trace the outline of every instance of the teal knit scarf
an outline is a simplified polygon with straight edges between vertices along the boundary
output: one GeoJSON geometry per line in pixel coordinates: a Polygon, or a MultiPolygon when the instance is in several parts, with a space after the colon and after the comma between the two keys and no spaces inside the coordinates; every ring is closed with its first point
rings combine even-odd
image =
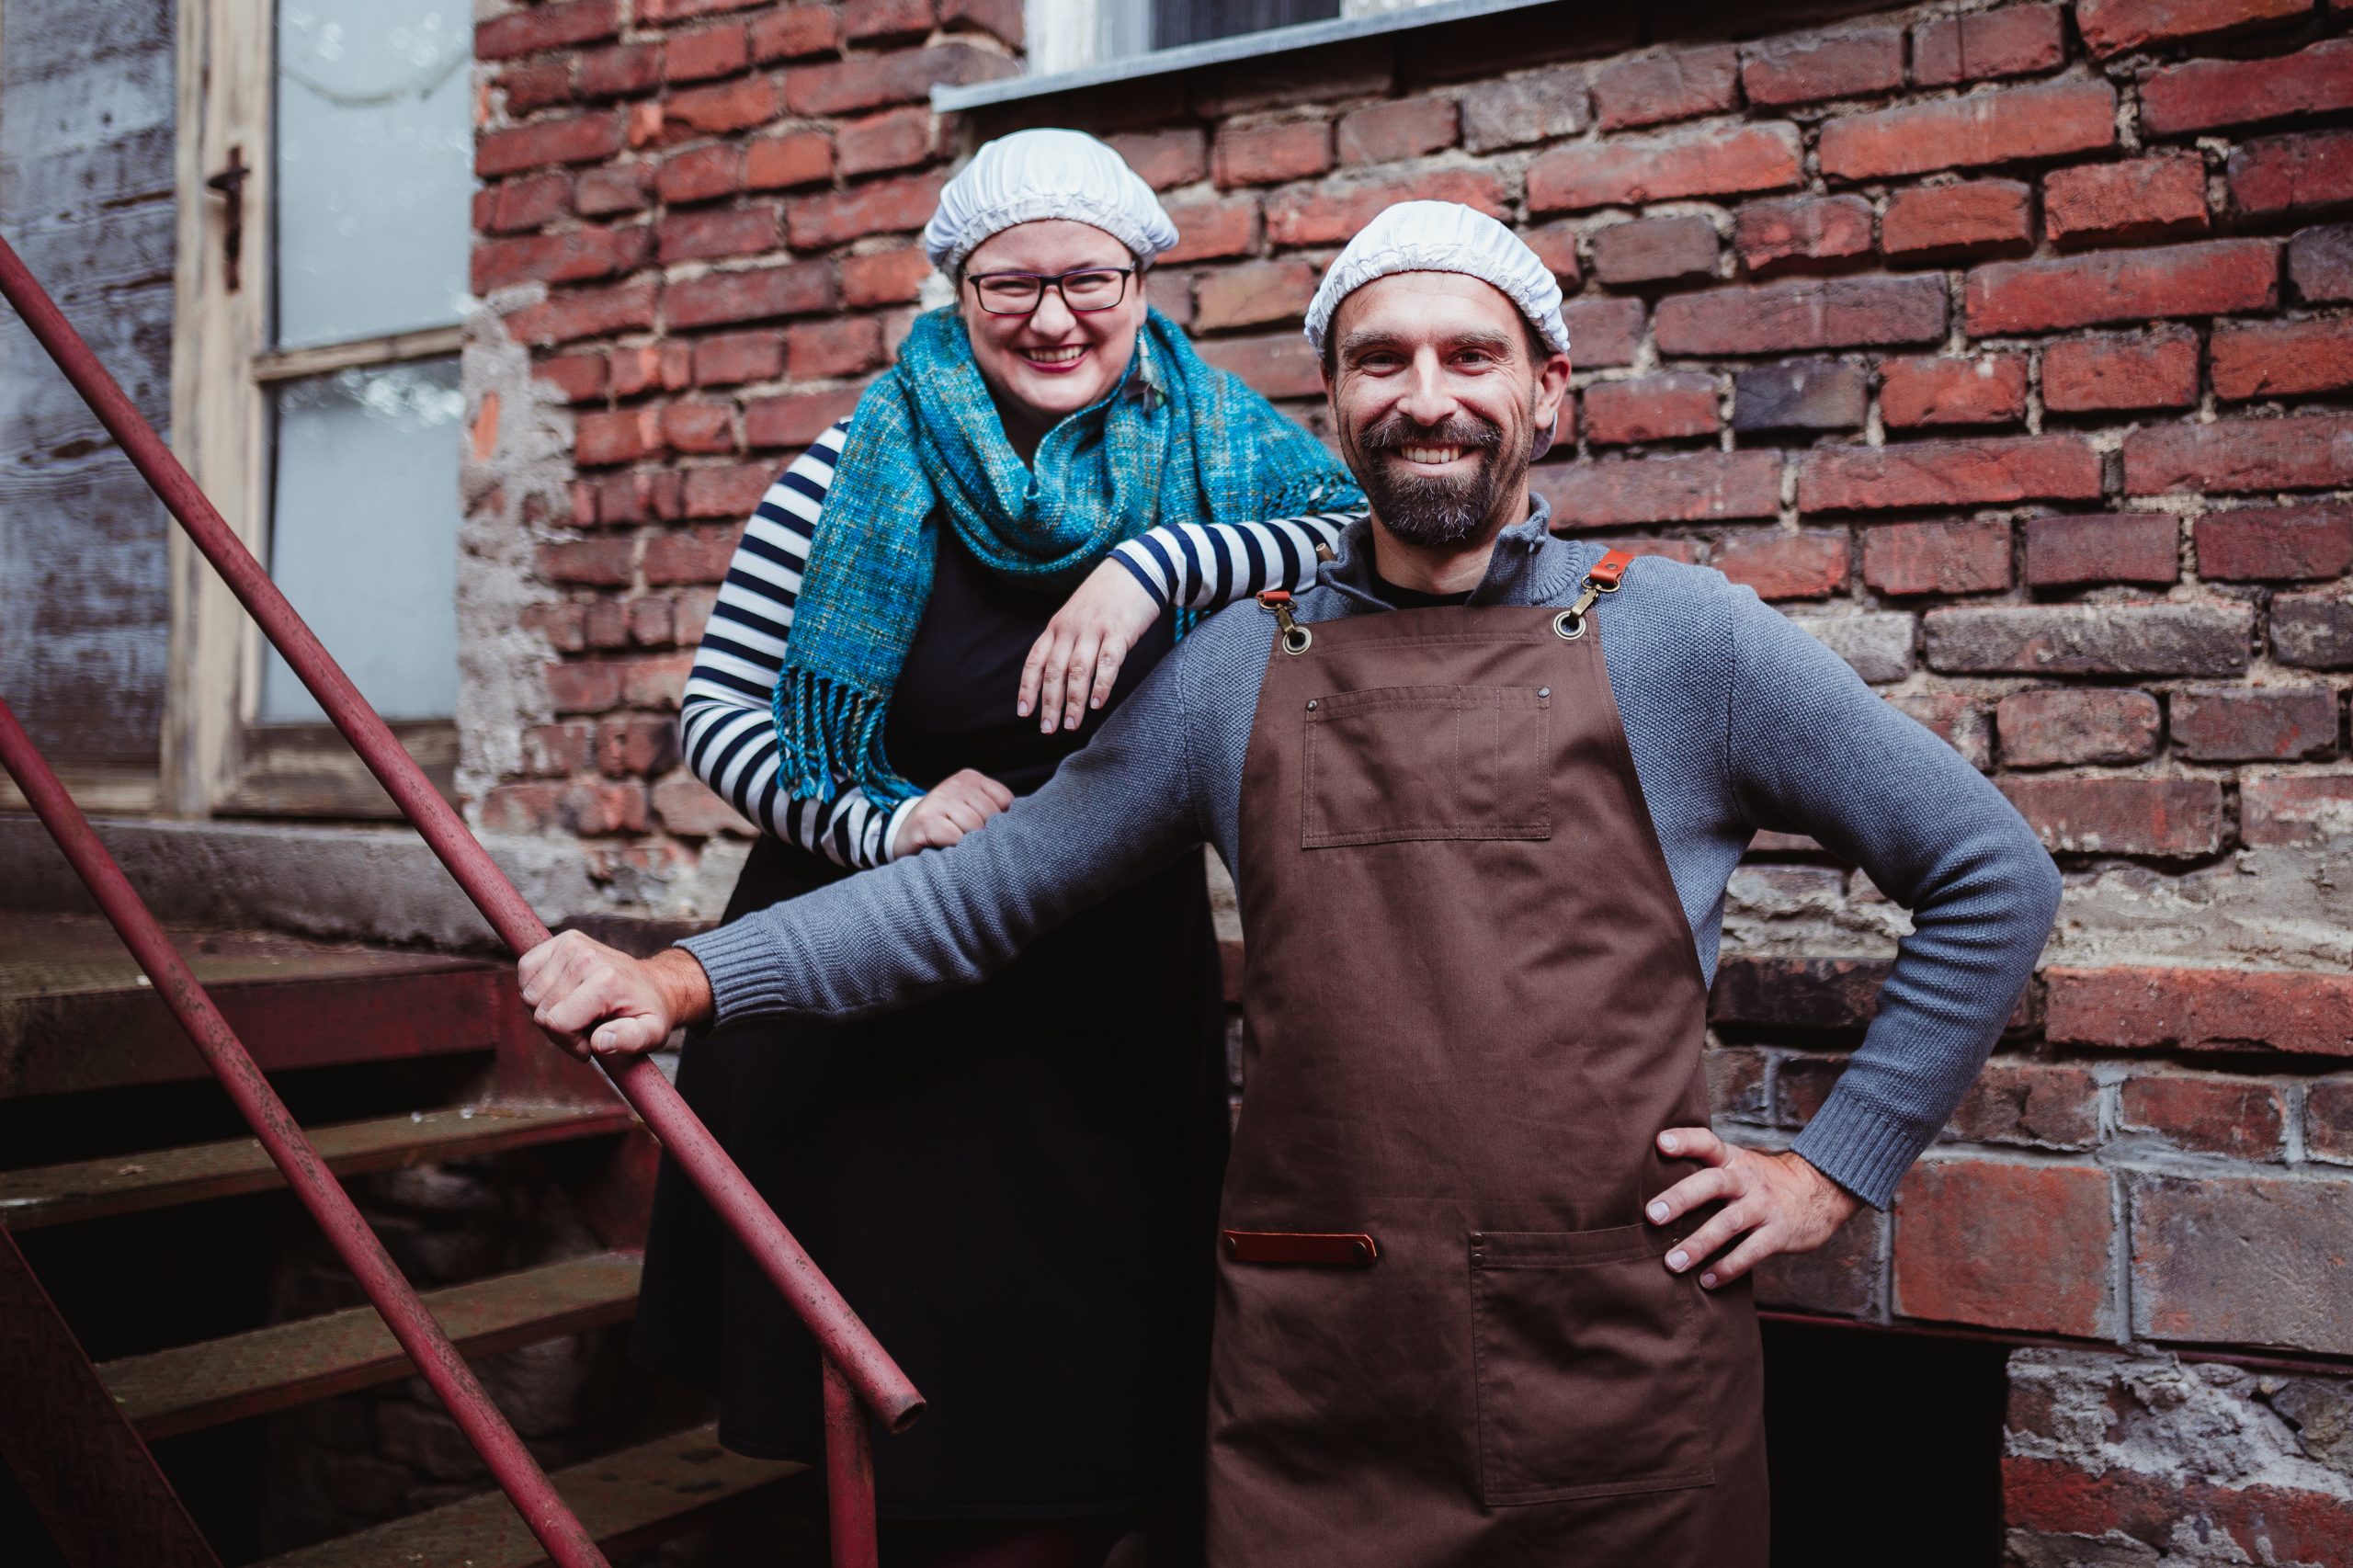
{"type": "Polygon", "coordinates": [[[858,403],[810,550],[773,706],[782,781],[793,798],[827,801],[853,782],[886,807],[919,793],[886,760],[882,741],[890,698],[929,596],[940,518],[988,570],[1045,588],[1070,590],[1118,544],[1165,522],[1237,523],[1362,506],[1356,483],[1319,443],[1229,373],[1205,365],[1172,322],[1151,311],[1126,375],[1108,397],[1056,424],[1026,467],[1009,444],[955,309],[919,316],[891,369],[858,403]]]}

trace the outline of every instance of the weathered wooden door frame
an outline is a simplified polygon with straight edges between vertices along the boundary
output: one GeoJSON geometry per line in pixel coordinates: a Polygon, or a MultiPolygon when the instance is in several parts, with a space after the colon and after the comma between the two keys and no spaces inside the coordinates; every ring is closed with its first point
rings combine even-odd
{"type": "MultiPolygon", "coordinates": [[[[281,352],[269,348],[269,291],[274,286],[271,208],[275,0],[181,0],[177,9],[176,250],[171,426],[173,449],[242,540],[262,559],[268,559],[270,383],[340,369],[455,354],[463,334],[454,325],[281,352]]],[[[171,633],[162,743],[161,809],[176,816],[396,817],[390,801],[329,725],[259,724],[263,638],[182,532],[170,537],[171,633]]],[[[404,743],[445,789],[457,755],[454,722],[428,721],[393,725],[404,743]]]]}

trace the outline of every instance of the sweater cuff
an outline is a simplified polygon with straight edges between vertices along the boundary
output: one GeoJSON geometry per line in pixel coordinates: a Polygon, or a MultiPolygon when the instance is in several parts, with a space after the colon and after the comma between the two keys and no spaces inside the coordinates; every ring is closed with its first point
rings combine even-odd
{"type": "Polygon", "coordinates": [[[914,811],[926,797],[917,794],[903,801],[891,812],[882,833],[878,863],[887,863],[896,858],[898,836],[914,811]]]}
{"type": "Polygon", "coordinates": [[[677,943],[696,959],[706,973],[713,995],[713,1027],[727,1026],[748,1013],[775,1012],[781,998],[774,995],[779,957],[775,944],[761,936],[751,920],[737,920],[677,943]]]}
{"type": "Polygon", "coordinates": [[[1135,541],[1130,540],[1111,551],[1111,559],[1119,562],[1136,579],[1155,605],[1165,606],[1170,597],[1167,586],[1154,576],[1131,552],[1135,541]]]}
{"type": "Polygon", "coordinates": [[[1875,1209],[1885,1210],[1892,1203],[1899,1181],[1935,1135],[1936,1128],[1922,1128],[1916,1121],[1893,1116],[1857,1094],[1845,1092],[1839,1087],[1792,1142],[1792,1150],[1843,1188],[1875,1209]]]}

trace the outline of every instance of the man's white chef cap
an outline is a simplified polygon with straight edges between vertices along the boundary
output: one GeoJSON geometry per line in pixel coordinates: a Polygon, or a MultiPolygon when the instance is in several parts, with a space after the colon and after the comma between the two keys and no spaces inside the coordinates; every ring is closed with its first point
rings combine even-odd
{"type": "Polygon", "coordinates": [[[1037,129],[1012,133],[986,143],[945,187],[923,236],[926,255],[936,267],[953,274],[981,243],[1009,227],[1033,221],[1064,218],[1092,225],[1118,239],[1144,263],[1176,244],[1179,233],[1149,185],[1112,149],[1092,136],[1069,129],[1037,129]]]}
{"type": "Polygon", "coordinates": [[[1570,338],[1561,312],[1562,294],[1553,274],[1527,244],[1497,221],[1464,205],[1417,199],[1392,205],[1378,214],[1352,239],[1328,268],[1306,312],[1305,335],[1319,358],[1337,306],[1350,294],[1377,278],[1402,272],[1439,271],[1465,274],[1492,285],[1514,303],[1549,346],[1563,354],[1570,351],[1570,338]]]}

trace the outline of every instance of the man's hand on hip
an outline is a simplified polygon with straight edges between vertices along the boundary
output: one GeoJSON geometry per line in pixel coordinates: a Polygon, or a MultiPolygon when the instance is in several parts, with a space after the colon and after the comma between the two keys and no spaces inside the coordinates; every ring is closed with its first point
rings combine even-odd
{"type": "Polygon", "coordinates": [[[641,1053],[659,1048],[676,1027],[708,1021],[714,1006],[710,983],[699,963],[684,949],[671,948],[643,961],[574,932],[565,932],[529,950],[517,963],[523,1000],[533,1006],[535,1022],[578,1058],[641,1053]]]}
{"type": "Polygon", "coordinates": [[[1707,1128],[1681,1128],[1664,1131],[1656,1140],[1662,1153],[1701,1160],[1708,1167],[1682,1179],[1649,1203],[1645,1214],[1653,1224],[1667,1225],[1703,1204],[1722,1201],[1722,1207],[1682,1244],[1666,1255],[1667,1267],[1679,1273],[1702,1264],[1701,1286],[1713,1289],[1738,1278],[1772,1255],[1812,1251],[1826,1243],[1860,1203],[1795,1153],[1760,1153],[1727,1143],[1707,1128]],[[1724,1257],[1708,1261],[1737,1239],[1739,1244],[1724,1257]]]}

